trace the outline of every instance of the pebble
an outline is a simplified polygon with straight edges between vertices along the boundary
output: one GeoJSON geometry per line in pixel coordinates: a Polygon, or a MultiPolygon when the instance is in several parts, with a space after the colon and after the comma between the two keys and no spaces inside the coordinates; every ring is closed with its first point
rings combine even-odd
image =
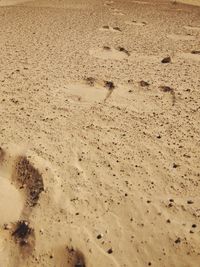
{"type": "Polygon", "coordinates": [[[109,249],[108,249],[107,253],[110,254],[114,253],[113,252],[113,249],[111,248],[109,249]]]}

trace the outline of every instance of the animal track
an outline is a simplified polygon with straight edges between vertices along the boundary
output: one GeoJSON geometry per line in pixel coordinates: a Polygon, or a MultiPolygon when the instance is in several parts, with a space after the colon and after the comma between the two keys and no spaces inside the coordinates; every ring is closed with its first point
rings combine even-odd
{"type": "Polygon", "coordinates": [[[98,58],[103,59],[121,60],[123,60],[125,58],[130,56],[130,53],[125,48],[121,47],[113,48],[106,46],[104,46],[104,47],[96,49],[91,49],[90,51],[90,55],[91,55],[98,58]]]}

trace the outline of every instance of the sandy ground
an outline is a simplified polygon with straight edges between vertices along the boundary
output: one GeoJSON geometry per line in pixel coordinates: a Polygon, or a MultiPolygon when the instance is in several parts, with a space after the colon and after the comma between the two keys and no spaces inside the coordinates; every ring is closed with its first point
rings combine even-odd
{"type": "Polygon", "coordinates": [[[180,0],[177,2],[181,2],[187,4],[193,5],[200,6],[200,0],[180,0]]]}
{"type": "Polygon", "coordinates": [[[200,78],[199,74],[200,56],[200,8],[193,6],[165,1],[97,0],[38,0],[34,1],[0,0],[0,83],[1,87],[0,106],[0,266],[7,267],[84,267],[141,267],[145,266],[180,267],[199,267],[200,259],[200,170],[199,166],[200,158],[200,78]],[[172,62],[162,63],[162,59],[170,56],[172,62]]]}

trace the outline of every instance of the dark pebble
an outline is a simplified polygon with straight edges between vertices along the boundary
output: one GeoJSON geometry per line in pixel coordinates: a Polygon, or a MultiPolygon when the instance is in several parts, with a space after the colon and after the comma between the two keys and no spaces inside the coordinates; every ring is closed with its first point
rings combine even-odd
{"type": "Polygon", "coordinates": [[[108,249],[107,253],[110,254],[114,253],[113,252],[113,249],[111,248],[109,249],[108,249]]]}

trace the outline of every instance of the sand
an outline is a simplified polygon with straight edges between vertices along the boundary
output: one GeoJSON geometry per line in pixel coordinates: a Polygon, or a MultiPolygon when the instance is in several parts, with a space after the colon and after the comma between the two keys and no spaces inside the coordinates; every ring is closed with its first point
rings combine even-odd
{"type": "Polygon", "coordinates": [[[200,196],[200,125],[200,80],[199,75],[200,53],[200,7],[162,0],[147,1],[115,0],[38,0],[32,1],[0,0],[0,49],[1,53],[0,66],[0,127],[0,267],[44,267],[48,266],[65,267],[143,267],[147,266],[172,267],[199,267],[200,257],[200,196]],[[169,63],[161,63],[162,59],[170,57],[169,63]]]}
{"type": "Polygon", "coordinates": [[[191,5],[200,6],[200,0],[181,0],[178,2],[182,2],[182,3],[191,5]]]}

